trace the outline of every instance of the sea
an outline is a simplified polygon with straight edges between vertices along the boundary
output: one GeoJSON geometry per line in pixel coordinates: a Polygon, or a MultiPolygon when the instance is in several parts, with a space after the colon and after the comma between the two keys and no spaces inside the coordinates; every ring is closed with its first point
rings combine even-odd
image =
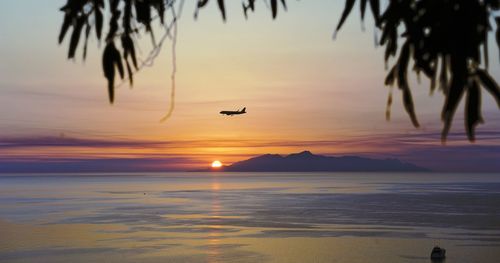
{"type": "Polygon", "coordinates": [[[434,246],[446,248],[446,263],[475,262],[500,262],[500,174],[414,173],[230,173],[209,172],[205,173],[59,174],[44,174],[0,175],[0,262],[237,262],[316,263],[347,262],[431,262],[430,253],[434,246]]]}

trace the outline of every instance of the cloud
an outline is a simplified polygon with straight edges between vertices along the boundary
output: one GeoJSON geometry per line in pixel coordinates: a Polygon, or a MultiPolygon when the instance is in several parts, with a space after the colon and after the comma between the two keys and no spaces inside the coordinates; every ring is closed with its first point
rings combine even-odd
{"type": "Polygon", "coordinates": [[[138,147],[142,148],[147,147],[149,148],[159,146],[158,142],[141,141],[133,140],[115,140],[117,139],[110,140],[83,138],[71,138],[63,136],[58,137],[48,136],[43,137],[9,137],[0,139],[0,149],[17,148],[27,148],[50,147],[91,147],[95,148],[116,147],[131,147],[133,148],[138,147]]]}
{"type": "Polygon", "coordinates": [[[57,158],[50,160],[35,159],[14,161],[6,159],[0,159],[0,173],[51,173],[55,172],[59,173],[68,172],[80,172],[84,173],[91,172],[153,172],[176,171],[182,171],[187,169],[193,165],[198,163],[186,158],[171,157],[169,158],[114,158],[92,159],[83,159],[73,158],[71,159],[57,158]]]}
{"type": "Polygon", "coordinates": [[[8,137],[0,138],[0,172],[40,172],[44,171],[77,172],[172,171],[197,169],[204,167],[214,158],[223,158],[228,163],[264,153],[274,153],[285,154],[305,150],[310,150],[316,153],[331,155],[357,155],[378,158],[396,158],[438,171],[451,172],[500,172],[500,166],[497,162],[500,158],[500,132],[492,130],[481,131],[477,143],[470,143],[463,132],[450,133],[446,145],[441,144],[439,131],[422,132],[414,131],[403,134],[372,134],[344,136],[340,139],[310,140],[250,139],[243,140],[218,138],[191,140],[158,141],[117,138],[108,139],[96,138],[73,138],[65,136],[54,137],[44,136],[8,137]]]}

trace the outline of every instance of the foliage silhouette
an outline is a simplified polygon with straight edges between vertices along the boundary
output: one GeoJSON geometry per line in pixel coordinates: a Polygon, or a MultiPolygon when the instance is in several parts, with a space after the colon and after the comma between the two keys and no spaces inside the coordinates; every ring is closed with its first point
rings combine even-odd
{"type": "MultiPolygon", "coordinates": [[[[488,71],[488,36],[492,28],[490,21],[494,19],[496,24],[496,40],[500,48],[500,16],[496,13],[500,8],[500,0],[389,0],[387,6],[382,9],[380,0],[359,0],[362,21],[369,5],[377,28],[382,32],[378,43],[385,47],[385,60],[388,65],[390,57],[397,57],[385,80],[385,84],[391,86],[396,84],[402,92],[404,106],[415,128],[419,125],[408,80],[408,70],[412,62],[412,69],[419,77],[422,72],[431,82],[430,89],[432,93],[437,87],[443,92],[445,99],[441,115],[444,125],[441,138],[444,142],[451,126],[456,109],[465,94],[465,128],[470,142],[475,140],[475,127],[483,121],[481,110],[481,88],[487,90],[496,100],[500,109],[500,88],[488,71]]],[[[175,48],[176,25],[184,0],[108,0],[108,10],[110,14],[108,32],[105,39],[106,45],[103,54],[103,71],[108,83],[109,100],[113,104],[116,70],[123,81],[126,67],[129,83],[133,86],[133,73],[144,66],[151,65],[167,36],[172,39],[175,48]],[[139,65],[134,42],[142,34],[149,34],[155,47],[148,58],[139,65]],[[157,18],[165,29],[165,34],[161,41],[156,42],[151,23],[157,18]],[[115,43],[119,39],[121,43],[121,49],[117,48],[115,43]],[[168,13],[172,14],[169,21],[166,17],[168,13]],[[180,7],[176,8],[177,2],[180,7]]],[[[73,29],[69,42],[68,59],[74,58],[84,28],[83,60],[86,56],[88,37],[93,26],[100,41],[103,25],[104,0],[67,0],[67,4],[60,9],[65,13],[59,38],[61,44],[69,28],[73,29]]],[[[344,9],[334,33],[334,38],[342,27],[355,5],[356,0],[346,0],[344,9]]],[[[286,0],[269,0],[269,6],[273,19],[277,17],[280,5],[286,10],[286,0]]],[[[244,17],[248,17],[248,11],[255,11],[255,0],[242,0],[244,17]]],[[[226,20],[225,0],[216,0],[222,19],[226,20]]],[[[194,17],[198,17],[198,11],[209,3],[209,0],[197,0],[194,17]]],[[[390,119],[390,106],[392,102],[392,92],[388,97],[386,117],[390,119]]],[[[175,59],[171,85],[175,88],[175,59]]],[[[166,117],[171,114],[172,106],[166,117]]]]}
{"type": "MultiPolygon", "coordinates": [[[[500,108],[500,90],[498,85],[488,72],[488,31],[492,30],[489,20],[492,16],[492,11],[498,11],[500,6],[500,0],[391,0],[383,12],[379,14],[379,0],[369,0],[376,26],[381,30],[380,44],[385,46],[385,62],[397,55],[399,41],[403,42],[402,46],[399,51],[399,56],[386,77],[385,84],[392,86],[396,81],[398,88],[402,91],[404,105],[415,127],[419,126],[407,77],[410,59],[413,61],[413,69],[418,76],[421,72],[431,80],[431,93],[435,90],[439,77],[439,86],[445,97],[445,101],[441,115],[444,125],[442,132],[442,140],[445,141],[451,125],[455,111],[464,94],[466,94],[465,113],[465,127],[470,142],[475,140],[475,127],[483,121],[480,109],[481,105],[481,85],[495,97],[500,108]],[[483,52],[484,59],[481,59],[481,47],[483,52]],[[402,28],[402,34],[398,33],[402,28]]],[[[346,5],[336,31],[340,29],[353,7],[355,0],[346,0],[346,5]]],[[[500,17],[496,16],[495,20],[497,24],[497,42],[500,48],[500,17]]],[[[368,0],[360,0],[361,15],[363,19],[368,0]]],[[[388,107],[393,100],[389,96],[388,107]]]]}

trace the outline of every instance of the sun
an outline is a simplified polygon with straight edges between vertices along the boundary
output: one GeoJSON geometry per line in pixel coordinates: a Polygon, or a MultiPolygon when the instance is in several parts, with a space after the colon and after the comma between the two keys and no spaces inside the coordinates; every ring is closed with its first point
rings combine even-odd
{"type": "Polygon", "coordinates": [[[218,168],[222,167],[222,163],[220,161],[216,160],[217,161],[213,161],[211,165],[212,168],[218,168]]]}

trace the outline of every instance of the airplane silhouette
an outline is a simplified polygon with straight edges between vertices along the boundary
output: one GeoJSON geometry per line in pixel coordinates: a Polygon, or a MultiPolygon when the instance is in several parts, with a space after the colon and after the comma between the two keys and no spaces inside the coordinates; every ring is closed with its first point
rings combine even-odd
{"type": "Polygon", "coordinates": [[[236,115],[245,114],[246,112],[246,108],[245,106],[242,110],[236,111],[221,111],[220,114],[224,115],[233,116],[231,115],[236,115]]]}

